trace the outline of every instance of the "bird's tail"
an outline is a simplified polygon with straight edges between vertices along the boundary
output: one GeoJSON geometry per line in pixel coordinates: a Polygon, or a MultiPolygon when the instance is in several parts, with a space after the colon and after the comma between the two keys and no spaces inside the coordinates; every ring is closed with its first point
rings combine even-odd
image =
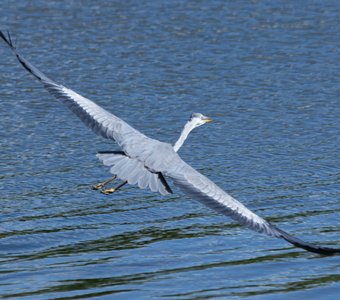
{"type": "Polygon", "coordinates": [[[282,238],[288,242],[296,246],[297,247],[302,248],[308,251],[316,253],[323,255],[333,255],[339,253],[340,253],[340,249],[338,249],[316,245],[309,243],[297,238],[292,236],[286,232],[282,230],[271,224],[270,225],[271,228],[278,233],[278,236],[282,238]]]}

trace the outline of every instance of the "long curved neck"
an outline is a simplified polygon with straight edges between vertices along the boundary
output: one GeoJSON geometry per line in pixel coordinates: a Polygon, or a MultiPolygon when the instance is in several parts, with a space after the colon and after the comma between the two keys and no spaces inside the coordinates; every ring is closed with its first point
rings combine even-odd
{"type": "Polygon", "coordinates": [[[174,146],[173,147],[174,151],[176,152],[180,149],[184,142],[187,138],[189,134],[195,127],[195,125],[191,122],[190,121],[186,123],[183,129],[179,138],[176,142],[174,146]]]}

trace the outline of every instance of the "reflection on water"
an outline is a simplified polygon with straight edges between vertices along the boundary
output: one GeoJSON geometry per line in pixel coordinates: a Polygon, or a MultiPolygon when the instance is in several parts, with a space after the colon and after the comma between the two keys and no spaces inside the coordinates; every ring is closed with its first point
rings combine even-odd
{"type": "MultiPolygon", "coordinates": [[[[259,214],[288,232],[312,242],[339,248],[339,194],[338,189],[339,111],[335,84],[338,30],[335,1],[317,1],[302,7],[298,4],[278,2],[245,3],[176,1],[143,3],[138,1],[89,3],[74,1],[68,3],[35,1],[29,4],[10,0],[0,19],[13,33],[22,52],[53,78],[89,97],[152,137],[173,143],[191,112],[196,111],[210,116],[216,121],[195,131],[179,153],[184,159],[259,214]]],[[[115,149],[114,145],[95,136],[18,66],[8,49],[1,45],[0,58],[3,70],[1,78],[1,165],[0,297],[15,299],[110,299],[114,298],[141,299],[145,298],[186,299],[230,298],[281,299],[306,297],[310,299],[336,299],[340,292],[339,258],[318,256],[293,247],[283,241],[263,236],[242,228],[227,218],[216,214],[180,193],[165,197],[131,187],[125,187],[115,194],[106,197],[90,187],[110,175],[94,156],[97,151],[115,149]]]]}

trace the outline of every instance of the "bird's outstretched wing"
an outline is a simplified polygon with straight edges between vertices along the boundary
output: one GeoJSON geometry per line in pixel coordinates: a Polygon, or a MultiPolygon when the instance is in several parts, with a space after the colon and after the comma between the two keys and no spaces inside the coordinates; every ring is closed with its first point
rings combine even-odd
{"type": "Polygon", "coordinates": [[[315,245],[301,240],[292,236],[268,222],[248,209],[241,203],[229,195],[206,177],[181,160],[177,160],[176,167],[172,168],[164,174],[172,179],[175,185],[177,186],[194,199],[199,201],[210,208],[220,213],[230,217],[242,225],[257,232],[284,239],[290,243],[296,246],[312,252],[327,255],[331,255],[336,253],[340,253],[340,249],[336,249],[315,245]]]}
{"type": "Polygon", "coordinates": [[[298,247],[317,253],[328,255],[338,253],[340,253],[340,250],[311,244],[291,236],[285,232],[271,224],[248,209],[241,203],[230,196],[211,181],[181,160],[177,153],[175,153],[170,145],[150,139],[114,115],[108,112],[90,100],[63,86],[55,82],[49,78],[30,63],[17,51],[13,44],[9,35],[6,37],[4,33],[0,31],[0,36],[8,45],[24,68],[37,78],[51,94],[55,96],[62,102],[84,122],[89,128],[102,137],[115,140],[125,153],[132,153],[135,158],[144,163],[153,172],[158,171],[171,178],[184,192],[216,211],[225,215],[229,216],[243,225],[258,232],[273,236],[282,238],[298,247]]]}
{"type": "Polygon", "coordinates": [[[124,152],[116,151],[106,151],[104,152],[99,152],[96,156],[102,161],[105,166],[110,166],[110,172],[115,175],[122,180],[126,181],[132,185],[138,185],[138,187],[143,189],[148,188],[154,192],[158,192],[163,195],[166,195],[173,192],[169,186],[161,173],[152,172],[139,160],[128,157],[124,152]]]}
{"type": "Polygon", "coordinates": [[[17,50],[13,44],[9,34],[7,36],[0,30],[0,36],[12,50],[23,67],[38,79],[50,93],[62,102],[74,113],[80,118],[82,122],[97,134],[105,138],[115,140],[123,149],[129,146],[129,141],[133,141],[134,144],[142,143],[149,138],[147,137],[116,116],[99,106],[92,101],[61,85],[53,81],[24,58],[17,50]]]}

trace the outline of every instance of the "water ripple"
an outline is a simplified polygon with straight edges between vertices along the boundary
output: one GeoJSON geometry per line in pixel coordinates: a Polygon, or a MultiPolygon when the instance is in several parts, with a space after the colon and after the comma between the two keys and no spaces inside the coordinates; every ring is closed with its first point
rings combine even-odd
{"type": "MultiPolygon", "coordinates": [[[[204,2],[175,0],[170,2],[112,1],[34,1],[29,3],[7,0],[6,6],[0,7],[0,19],[12,33],[24,55],[53,78],[97,102],[149,136],[170,143],[175,141],[191,112],[202,112],[216,121],[193,132],[179,153],[184,159],[254,211],[281,228],[305,240],[339,248],[339,115],[337,73],[339,29],[337,1],[314,1],[304,6],[291,2],[236,2],[216,1],[204,2]]],[[[337,299],[340,292],[340,261],[338,256],[322,257],[291,246],[284,241],[260,235],[245,229],[223,216],[218,215],[175,190],[175,194],[165,197],[132,187],[127,187],[108,197],[90,189],[92,185],[109,177],[108,170],[94,158],[97,151],[117,149],[115,145],[92,134],[69,112],[49,95],[20,67],[6,47],[0,45],[0,60],[3,67],[0,80],[1,146],[0,163],[1,219],[0,238],[0,298],[9,299],[209,299],[213,298],[246,299],[337,299]]]]}

